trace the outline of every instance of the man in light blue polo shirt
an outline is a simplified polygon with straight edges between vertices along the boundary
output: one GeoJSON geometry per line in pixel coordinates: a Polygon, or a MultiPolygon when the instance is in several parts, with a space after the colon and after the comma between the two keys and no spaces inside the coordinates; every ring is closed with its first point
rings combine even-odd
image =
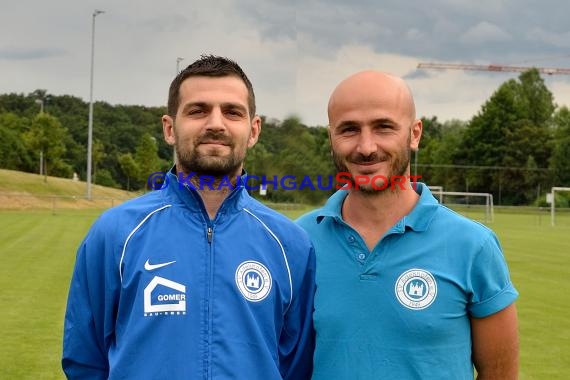
{"type": "Polygon", "coordinates": [[[336,166],[346,179],[346,186],[331,197],[323,208],[303,216],[298,221],[310,234],[316,249],[317,264],[314,320],[317,340],[314,358],[313,380],[372,379],[473,379],[475,368],[479,379],[516,379],[518,375],[518,344],[517,317],[514,302],[518,294],[511,282],[503,254],[495,234],[484,226],[459,215],[438,203],[425,185],[410,181],[410,154],[418,147],[422,130],[421,120],[416,119],[414,102],[410,90],[401,79],[377,71],[364,71],[351,76],[340,83],[331,96],[328,107],[331,148],[336,166]]]}

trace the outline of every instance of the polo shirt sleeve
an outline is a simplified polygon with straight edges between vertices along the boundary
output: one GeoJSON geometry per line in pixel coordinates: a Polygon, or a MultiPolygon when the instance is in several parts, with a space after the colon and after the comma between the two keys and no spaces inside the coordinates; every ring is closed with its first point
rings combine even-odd
{"type": "Polygon", "coordinates": [[[518,293],[511,281],[507,265],[501,248],[497,238],[494,233],[489,232],[489,236],[484,240],[479,252],[474,257],[469,274],[471,295],[468,306],[468,311],[473,317],[480,318],[488,316],[501,310],[513,303],[518,296],[518,293]]]}

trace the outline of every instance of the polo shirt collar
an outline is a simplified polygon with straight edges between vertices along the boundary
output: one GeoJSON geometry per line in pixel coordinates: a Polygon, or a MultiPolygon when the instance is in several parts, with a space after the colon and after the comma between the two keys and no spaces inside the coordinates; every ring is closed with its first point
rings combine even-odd
{"type": "Polygon", "coordinates": [[[341,210],[343,202],[348,194],[348,191],[344,189],[341,189],[337,191],[330,197],[322,208],[318,210],[316,217],[317,219],[317,223],[320,223],[324,217],[332,217],[336,219],[342,220],[341,210]]]}
{"type": "Polygon", "coordinates": [[[425,231],[429,226],[439,207],[439,203],[432,194],[427,185],[421,183],[417,183],[416,191],[420,196],[420,198],[410,213],[402,218],[398,223],[403,225],[404,228],[409,228],[415,231],[425,231]]]}
{"type": "MultiPolygon", "coordinates": [[[[428,227],[436,212],[439,206],[438,202],[434,197],[428,187],[422,183],[417,183],[416,191],[420,197],[415,206],[410,213],[402,218],[393,228],[402,232],[409,228],[415,231],[425,231],[428,227]]],[[[343,202],[348,194],[348,190],[340,189],[332,195],[321,209],[317,212],[316,217],[317,223],[320,223],[324,217],[331,217],[337,220],[342,220],[342,216],[341,211],[343,202]]]]}

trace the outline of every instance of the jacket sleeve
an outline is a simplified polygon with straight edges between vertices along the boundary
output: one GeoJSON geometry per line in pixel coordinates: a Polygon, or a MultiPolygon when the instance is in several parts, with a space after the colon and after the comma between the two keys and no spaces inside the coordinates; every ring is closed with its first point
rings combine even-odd
{"type": "Polygon", "coordinates": [[[114,336],[114,306],[116,299],[113,290],[120,281],[112,279],[118,276],[118,269],[112,272],[109,267],[113,262],[112,247],[98,227],[96,223],[86,237],[78,249],[75,266],[70,286],[64,324],[62,367],[68,379],[107,379],[109,370],[107,354],[114,336]]]}
{"type": "Polygon", "coordinates": [[[280,359],[280,369],[283,379],[288,380],[302,380],[311,378],[312,372],[313,355],[315,344],[315,335],[312,316],[313,312],[313,305],[315,290],[315,259],[313,246],[311,246],[305,271],[301,282],[294,295],[293,300],[285,316],[285,324],[284,329],[280,338],[279,353],[280,359]]]}

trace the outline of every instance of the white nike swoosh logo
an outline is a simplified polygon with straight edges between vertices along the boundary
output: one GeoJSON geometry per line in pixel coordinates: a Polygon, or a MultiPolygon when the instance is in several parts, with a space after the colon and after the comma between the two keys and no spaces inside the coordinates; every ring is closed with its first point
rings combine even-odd
{"type": "Polygon", "coordinates": [[[177,261],[172,261],[163,263],[155,264],[150,264],[148,258],[144,265],[144,268],[149,271],[153,270],[167,266],[176,262],[177,261]]]}

